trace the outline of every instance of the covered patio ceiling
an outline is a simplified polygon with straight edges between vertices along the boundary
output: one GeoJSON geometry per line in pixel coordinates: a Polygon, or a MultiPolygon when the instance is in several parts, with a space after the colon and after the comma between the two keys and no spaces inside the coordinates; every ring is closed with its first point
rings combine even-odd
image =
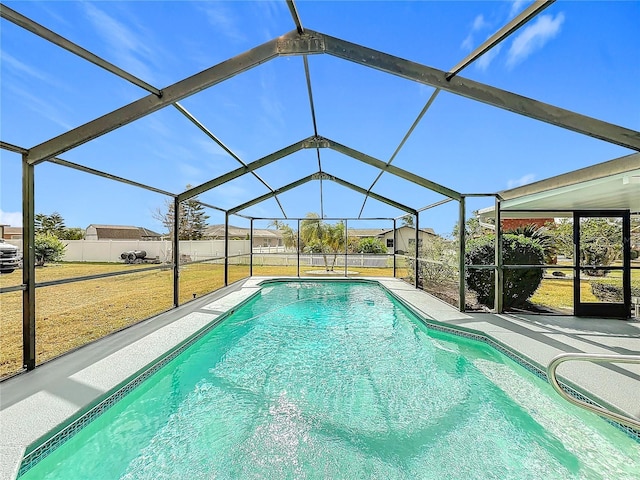
{"type": "MultiPolygon", "coordinates": [[[[570,210],[630,210],[632,214],[640,215],[640,153],[627,156],[550,178],[517,188],[498,192],[501,202],[501,209],[503,218],[515,218],[524,216],[528,218],[542,218],[571,216],[570,210]]],[[[494,206],[479,211],[480,215],[485,217],[494,215],[494,206]]]]}
{"type": "MultiPolygon", "coordinates": [[[[368,198],[388,205],[395,215],[415,213],[426,205],[450,199],[459,200],[465,195],[461,188],[452,188],[430,177],[435,166],[446,167],[442,159],[425,163],[420,157],[405,161],[406,169],[392,164],[433,106],[445,94],[451,94],[632,151],[640,151],[640,132],[562,108],[461,76],[460,72],[529,22],[554,2],[549,0],[533,2],[464,58],[447,70],[435,68],[306,28],[294,0],[287,0],[291,24],[295,29],[193,75],[181,79],[164,88],[154,86],[5,5],[0,6],[2,18],[96,65],[146,91],[147,95],[29,147],[3,140],[2,147],[22,154],[27,166],[34,167],[44,162],[54,163],[169,195],[182,201],[201,194],[207,205],[232,213],[252,215],[248,208],[265,201],[274,200],[282,218],[295,218],[291,206],[282,201],[282,194],[312,181],[319,182],[319,200],[310,202],[307,211],[317,209],[326,217],[323,191],[328,180],[362,195],[362,204],[357,207],[357,217],[362,219],[368,198]],[[194,99],[237,76],[241,76],[264,64],[291,57],[302,58],[303,75],[297,74],[308,97],[307,112],[312,122],[305,122],[311,135],[286,147],[271,151],[253,162],[248,162],[180,102],[194,99]],[[426,103],[395,145],[391,154],[377,157],[329,138],[318,120],[318,112],[323,107],[316,94],[325,76],[324,70],[310,68],[311,58],[324,54],[332,58],[348,62],[429,87],[426,103]],[[89,156],[75,162],[59,157],[67,152],[83,155],[82,147],[145,118],[168,107],[192,124],[239,167],[218,175],[181,193],[159,185],[150,185],[116,173],[118,166],[114,163],[104,163],[95,169],[89,156]],[[257,187],[252,198],[222,206],[206,197],[207,193],[238,178],[252,175],[257,187]],[[334,158],[327,151],[339,155],[338,167],[347,157],[371,168],[363,175],[346,177],[332,169],[334,158]],[[408,191],[417,184],[424,193],[408,195],[400,187],[378,191],[383,175],[391,175],[405,182],[408,191]],[[294,156],[297,163],[284,174],[271,174],[266,166],[294,156]],[[306,151],[314,153],[313,158],[299,156],[306,151]],[[312,71],[321,71],[319,82],[312,71]],[[283,185],[287,174],[293,181],[283,185]]],[[[640,173],[640,155],[632,155],[530,185],[500,192],[505,210],[525,209],[548,210],[586,208],[639,210],[640,190],[637,183],[640,173]]],[[[197,102],[192,104],[197,109],[202,109],[197,102]]],[[[490,176],[490,161],[486,166],[490,176]]]]}

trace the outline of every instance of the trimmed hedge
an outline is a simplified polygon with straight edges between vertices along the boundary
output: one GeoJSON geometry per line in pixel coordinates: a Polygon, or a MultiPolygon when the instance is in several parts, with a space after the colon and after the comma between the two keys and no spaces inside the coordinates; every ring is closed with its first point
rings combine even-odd
{"type": "MultiPolygon", "coordinates": [[[[543,277],[543,269],[504,269],[504,289],[503,304],[504,308],[523,306],[538,288],[543,277]]],[[[521,235],[509,234],[504,234],[502,238],[503,250],[502,249],[503,265],[543,265],[544,259],[544,251],[541,245],[533,239],[521,235]]],[[[493,309],[495,290],[494,271],[490,269],[477,269],[467,268],[465,278],[467,287],[477,294],[478,301],[493,309]]],[[[487,235],[468,242],[464,262],[468,265],[489,265],[494,264],[494,245],[495,235],[487,235]]]]}

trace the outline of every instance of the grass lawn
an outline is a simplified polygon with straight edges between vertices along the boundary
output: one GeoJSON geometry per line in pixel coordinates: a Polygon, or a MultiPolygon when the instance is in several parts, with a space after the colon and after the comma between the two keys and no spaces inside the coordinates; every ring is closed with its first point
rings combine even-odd
{"type": "MultiPolygon", "coordinates": [[[[40,363],[113,332],[171,308],[173,300],[173,273],[171,269],[160,269],[126,275],[36,288],[36,362],[40,363]]],[[[0,295],[0,377],[20,370],[22,365],[22,292],[13,292],[0,295]]],[[[180,303],[221,288],[224,284],[223,265],[195,264],[180,268],[180,303]]],[[[118,271],[140,269],[137,265],[125,267],[121,264],[69,264],[50,265],[37,269],[36,276],[38,282],[118,271]]],[[[21,284],[21,271],[0,275],[0,286],[6,287],[21,284]]],[[[249,275],[249,267],[241,265],[230,265],[229,281],[233,282],[249,275]]]]}
{"type": "MultiPolygon", "coordinates": [[[[531,303],[543,307],[547,307],[570,315],[573,311],[573,279],[552,279],[544,278],[534,294],[530,299],[531,303]]],[[[581,300],[584,302],[598,302],[597,298],[592,293],[590,283],[586,280],[581,280],[581,300]]]]}

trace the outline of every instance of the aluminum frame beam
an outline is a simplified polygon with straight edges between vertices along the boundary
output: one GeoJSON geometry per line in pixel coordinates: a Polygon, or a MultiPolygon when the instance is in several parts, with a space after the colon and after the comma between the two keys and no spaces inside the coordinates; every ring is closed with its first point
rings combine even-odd
{"type": "Polygon", "coordinates": [[[324,53],[404,78],[431,86],[506,110],[634,150],[640,151],[640,132],[599,120],[478,82],[457,76],[455,81],[447,81],[445,72],[333,37],[306,30],[304,34],[292,31],[172,85],[162,91],[162,98],[153,94],[138,100],[31,148],[26,159],[31,164],[35,164],[64,152],[205,89],[281,55],[299,55],[324,53]]]}
{"type": "Polygon", "coordinates": [[[297,30],[298,33],[303,34],[304,32],[304,28],[302,25],[294,0],[286,0],[287,6],[288,6],[293,19],[296,26],[297,30]]]}
{"type": "Polygon", "coordinates": [[[394,207],[398,209],[415,215],[417,213],[415,209],[407,206],[383,196],[367,190],[354,184],[347,181],[341,179],[330,174],[328,179],[333,181],[338,184],[344,186],[364,195],[367,195],[374,199],[386,204],[394,207]]]}
{"type": "MultiPolygon", "coordinates": [[[[101,177],[140,188],[171,197],[176,197],[177,195],[173,193],[134,181],[130,180],[111,174],[78,164],[56,157],[55,157],[48,160],[49,162],[101,177]]],[[[23,154],[29,153],[27,149],[6,142],[0,141],[0,149],[2,149],[16,153],[23,154]]]]}
{"type": "MultiPolygon", "coordinates": [[[[234,214],[251,206],[271,198],[276,194],[280,194],[307,183],[313,180],[330,180],[355,191],[362,194],[366,194],[366,189],[360,187],[338,177],[329,174],[325,172],[316,172],[291,183],[280,188],[276,189],[276,193],[268,193],[239,205],[228,210],[228,214],[234,214]]],[[[416,215],[417,211],[413,208],[404,205],[377,194],[372,194],[372,198],[409,213],[416,215]]]]}
{"type": "Polygon", "coordinates": [[[275,190],[275,193],[269,193],[262,195],[242,204],[232,208],[228,210],[228,215],[234,214],[251,206],[271,198],[277,194],[283,193],[299,186],[305,184],[314,179],[313,177],[318,174],[312,174],[279,188],[275,190]]]}
{"type": "MultiPolygon", "coordinates": [[[[162,91],[101,58],[89,51],[17,12],[4,5],[0,4],[0,16],[60,47],[65,49],[126,80],[158,96],[162,96],[162,91]]],[[[247,166],[244,162],[178,102],[174,102],[173,106],[188,119],[222,148],[231,156],[241,164],[247,166]]],[[[252,174],[271,191],[274,191],[266,182],[255,173],[252,174]]],[[[287,216],[278,198],[275,198],[284,216],[287,216]]],[[[91,173],[105,175],[98,171],[88,172],[91,173]]],[[[59,158],[55,163],[64,164],[59,158]]],[[[130,183],[118,177],[118,181],[130,183]]],[[[76,169],[81,166],[73,164],[76,169]]],[[[26,149],[22,153],[29,153],[26,149]]],[[[298,33],[304,33],[300,29],[298,33]]],[[[144,187],[152,190],[154,188],[144,187]]],[[[295,4],[292,9],[295,11],[295,4]]],[[[159,191],[159,193],[167,193],[159,191]]]]}
{"type": "Polygon", "coordinates": [[[446,78],[449,81],[463,69],[476,60],[488,51],[528,22],[557,0],[536,0],[507,24],[491,36],[466,57],[455,66],[447,73],[446,78]]]}
{"type": "MultiPolygon", "coordinates": [[[[242,165],[246,167],[247,165],[244,161],[229,148],[215,135],[186,109],[179,103],[177,102],[172,105],[189,120],[195,125],[206,135],[217,144],[234,159],[242,165]]],[[[254,171],[251,171],[251,174],[266,187],[269,191],[274,192],[273,188],[254,171]]],[[[285,211],[276,195],[275,199],[279,206],[285,218],[287,217],[285,211]]]]}
{"type": "Polygon", "coordinates": [[[461,196],[460,193],[405,170],[386,163],[380,160],[358,151],[328,139],[321,139],[327,143],[327,147],[377,168],[424,187],[453,199],[459,200],[461,196]]]}
{"type": "Polygon", "coordinates": [[[36,35],[41,37],[70,52],[128,81],[159,97],[162,96],[162,91],[133,75],[74,43],[3,4],[0,4],[0,17],[5,19],[19,26],[36,35]]]}
{"type": "MultiPolygon", "coordinates": [[[[306,148],[329,148],[374,167],[438,193],[453,199],[460,200],[461,194],[403,169],[393,166],[373,157],[323,137],[309,137],[262,158],[213,179],[191,189],[185,191],[178,195],[178,200],[183,201],[216,187],[250,172],[274,162],[284,157],[306,148]]],[[[411,213],[415,211],[414,207],[410,209],[411,213]]],[[[275,188],[275,193],[281,190],[275,188]]],[[[263,200],[271,197],[267,196],[263,200]]]]}
{"type": "MultiPolygon", "coordinates": [[[[390,165],[404,145],[435,100],[441,90],[436,88],[425,105],[409,129],[392,155],[386,165],[390,165]]],[[[385,171],[380,171],[378,175],[374,180],[368,190],[370,192],[381,177],[385,171]]],[[[359,216],[361,216],[365,207],[368,195],[366,195],[361,208],[359,216]]]]}
{"type": "Polygon", "coordinates": [[[308,139],[304,139],[259,159],[244,166],[222,175],[200,185],[185,191],[178,195],[179,201],[187,200],[192,197],[216,187],[225,183],[276,161],[284,157],[303,149],[308,139]]]}
{"type": "Polygon", "coordinates": [[[278,56],[281,44],[287,44],[287,39],[299,36],[295,31],[281,37],[274,39],[218,64],[177,82],[163,90],[161,97],[151,94],[42,143],[30,149],[27,158],[28,162],[33,165],[71,149],[172,104],[263,63],[278,56]]]}
{"type": "Polygon", "coordinates": [[[428,85],[474,100],[518,114],[628,148],[640,152],[640,132],[606,122],[478,82],[458,76],[450,82],[446,78],[446,72],[336,38],[322,34],[322,43],[327,54],[404,78],[428,85]]]}

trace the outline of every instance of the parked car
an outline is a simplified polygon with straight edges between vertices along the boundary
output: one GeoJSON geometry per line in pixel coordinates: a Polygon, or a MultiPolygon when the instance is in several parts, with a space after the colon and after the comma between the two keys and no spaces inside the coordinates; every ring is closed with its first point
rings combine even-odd
{"type": "Polygon", "coordinates": [[[0,273],[11,273],[20,266],[20,258],[17,247],[8,243],[4,242],[4,240],[0,240],[0,273]]]}

